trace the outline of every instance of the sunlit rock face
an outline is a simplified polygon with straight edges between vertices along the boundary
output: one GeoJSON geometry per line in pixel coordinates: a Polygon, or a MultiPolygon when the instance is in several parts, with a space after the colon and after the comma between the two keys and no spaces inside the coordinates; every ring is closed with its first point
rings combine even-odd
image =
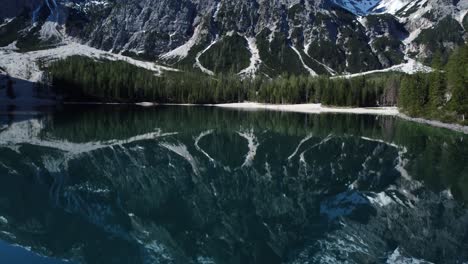
{"type": "Polygon", "coordinates": [[[206,108],[161,107],[156,109],[123,108],[67,109],[40,119],[34,119],[3,125],[0,131],[0,239],[27,247],[43,255],[85,263],[301,263],[309,261],[315,263],[348,261],[354,263],[406,260],[454,263],[467,261],[466,239],[468,212],[463,205],[468,199],[466,184],[466,136],[387,117],[347,115],[310,115],[274,112],[247,112],[206,108]]]}
{"type": "Polygon", "coordinates": [[[28,2],[7,1],[7,8],[0,10],[0,19],[9,25],[0,30],[0,36],[18,35],[18,45],[33,49],[52,47],[71,39],[108,51],[148,60],[157,60],[178,67],[204,69],[217,73],[228,72],[233,65],[209,66],[221,61],[213,57],[225,48],[236,48],[239,57],[235,64],[249,65],[249,57],[255,56],[256,67],[250,74],[264,74],[275,77],[285,71],[296,74],[319,74],[352,73],[385,68],[406,62],[410,57],[428,61],[437,50],[447,53],[466,39],[466,29],[462,26],[468,7],[465,1],[452,2],[439,0],[422,1],[324,0],[243,1],[211,0],[146,0],[142,1],[114,0],[99,1],[81,0],[37,0],[28,2]],[[17,18],[12,22],[3,18],[17,18]]]}

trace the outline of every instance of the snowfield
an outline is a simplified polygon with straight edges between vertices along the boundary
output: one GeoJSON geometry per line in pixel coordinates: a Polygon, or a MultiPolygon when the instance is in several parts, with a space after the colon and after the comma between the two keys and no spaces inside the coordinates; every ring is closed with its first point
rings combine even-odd
{"type": "Polygon", "coordinates": [[[41,81],[43,73],[40,66],[57,60],[64,59],[71,56],[78,55],[98,59],[105,59],[115,61],[124,61],[138,67],[153,71],[156,75],[160,75],[164,71],[179,71],[179,70],[158,65],[152,62],[140,61],[129,57],[100,50],[82,44],[71,42],[66,42],[65,44],[51,49],[21,53],[17,51],[14,44],[8,46],[0,49],[0,66],[8,75],[17,80],[14,86],[16,98],[13,99],[7,98],[5,89],[0,90],[0,105],[35,105],[54,104],[50,100],[46,100],[34,98],[34,83],[41,81]]]}
{"type": "Polygon", "coordinates": [[[184,44],[171,51],[164,54],[160,56],[161,59],[165,59],[166,60],[171,59],[175,59],[176,58],[180,60],[188,56],[189,52],[193,47],[199,43],[203,25],[204,24],[200,24],[195,28],[194,33],[190,39],[184,44]]]}
{"type": "Polygon", "coordinates": [[[331,78],[350,78],[367,75],[375,73],[394,72],[400,72],[410,74],[414,74],[420,72],[431,72],[434,70],[430,67],[426,66],[421,63],[416,61],[417,60],[407,58],[407,62],[402,64],[395,65],[391,67],[385,69],[375,70],[359,73],[343,75],[334,77],[331,78]]]}
{"type": "Polygon", "coordinates": [[[239,75],[244,76],[255,76],[256,73],[262,62],[260,57],[260,53],[257,46],[256,39],[255,37],[243,37],[247,40],[248,44],[248,48],[251,54],[250,63],[250,65],[245,69],[240,72],[239,71],[239,75]]]}
{"type": "Polygon", "coordinates": [[[42,74],[38,64],[43,63],[47,64],[54,61],[77,55],[98,59],[105,59],[115,61],[123,61],[139,67],[153,71],[158,75],[165,71],[179,71],[177,69],[161,66],[151,62],[142,61],[138,60],[118,54],[114,54],[109,52],[96,49],[82,44],[71,42],[67,42],[66,44],[50,49],[22,53],[18,52],[10,47],[6,48],[0,49],[0,67],[4,68],[8,74],[12,77],[24,80],[35,82],[39,81],[42,74]]]}
{"type": "Polygon", "coordinates": [[[407,5],[410,1],[408,0],[382,0],[377,6],[372,9],[376,13],[386,13],[395,14],[401,9],[407,5]]]}

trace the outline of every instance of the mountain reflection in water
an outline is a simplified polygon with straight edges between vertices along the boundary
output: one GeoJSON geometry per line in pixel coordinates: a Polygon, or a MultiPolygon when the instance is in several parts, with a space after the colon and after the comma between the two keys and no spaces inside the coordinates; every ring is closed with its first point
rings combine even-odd
{"type": "MultiPolygon", "coordinates": [[[[331,114],[312,115],[280,112],[227,110],[205,107],[166,107],[148,108],[103,106],[99,107],[67,106],[50,114],[0,126],[0,240],[25,247],[44,257],[44,264],[60,259],[81,263],[386,263],[400,263],[406,261],[425,261],[437,263],[460,263],[468,260],[468,211],[465,204],[468,200],[468,137],[462,134],[383,116],[331,114]]],[[[0,262],[7,261],[5,254],[0,253],[0,262]]]]}

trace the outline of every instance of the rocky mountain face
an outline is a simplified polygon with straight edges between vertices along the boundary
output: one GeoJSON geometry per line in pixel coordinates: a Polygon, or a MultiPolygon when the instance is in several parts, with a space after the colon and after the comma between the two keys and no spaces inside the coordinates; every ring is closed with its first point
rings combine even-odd
{"type": "Polygon", "coordinates": [[[444,55],[466,40],[468,1],[428,0],[409,1],[405,0],[250,0],[111,0],[99,1],[77,0],[33,0],[13,1],[9,0],[6,9],[0,10],[0,19],[5,21],[0,28],[1,46],[6,46],[17,40],[16,46],[27,50],[55,45],[66,39],[72,39],[105,50],[150,60],[155,60],[181,68],[195,68],[209,74],[227,72],[275,76],[284,72],[310,74],[352,73],[385,68],[402,63],[409,58],[415,58],[428,63],[436,51],[444,55]]]}

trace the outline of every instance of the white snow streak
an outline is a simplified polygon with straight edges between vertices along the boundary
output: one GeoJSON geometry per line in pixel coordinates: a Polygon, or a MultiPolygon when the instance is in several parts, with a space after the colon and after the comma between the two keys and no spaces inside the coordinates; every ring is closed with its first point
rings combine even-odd
{"type": "Polygon", "coordinates": [[[4,130],[0,132],[0,145],[3,146],[12,147],[17,145],[26,144],[51,148],[63,151],[64,152],[71,156],[75,156],[81,154],[104,148],[126,144],[140,141],[165,137],[177,134],[178,133],[163,133],[160,129],[144,134],[139,135],[123,140],[114,140],[100,141],[81,143],[70,142],[65,140],[59,140],[51,138],[46,138],[40,134],[44,127],[44,122],[35,119],[24,121],[14,123],[4,130]]]}
{"type": "Polygon", "coordinates": [[[383,0],[372,10],[375,10],[375,13],[386,13],[395,14],[401,9],[409,3],[409,1],[407,0],[383,0]]]}
{"type": "Polygon", "coordinates": [[[311,76],[317,76],[317,73],[313,70],[307,65],[306,64],[303,59],[301,54],[298,49],[293,46],[290,47],[297,53],[297,54],[304,68],[308,71],[311,76]]]}
{"type": "Polygon", "coordinates": [[[259,51],[256,42],[256,38],[254,37],[245,37],[248,43],[248,48],[251,54],[249,67],[248,67],[240,72],[239,75],[250,76],[254,76],[258,69],[261,63],[261,60],[259,51]]]}
{"type": "Polygon", "coordinates": [[[321,65],[329,72],[331,76],[335,76],[336,75],[336,71],[332,69],[332,68],[325,64],[310,56],[307,52],[311,43],[309,43],[305,45],[304,50],[304,54],[309,58],[313,60],[317,63],[321,65]]]}
{"type": "Polygon", "coordinates": [[[198,44],[200,37],[202,29],[202,24],[200,24],[195,28],[194,33],[190,39],[184,44],[175,49],[160,56],[161,59],[167,59],[178,58],[179,60],[184,58],[188,56],[189,52],[194,46],[198,44]]]}
{"type": "Polygon", "coordinates": [[[213,19],[216,21],[222,6],[222,1],[219,1],[216,7],[216,9],[214,13],[213,14],[213,19]]]}
{"type": "Polygon", "coordinates": [[[413,59],[408,58],[406,63],[395,65],[391,67],[384,69],[378,70],[374,70],[360,73],[343,75],[334,77],[332,78],[351,78],[375,73],[392,72],[402,72],[410,74],[413,74],[419,72],[429,72],[433,71],[433,69],[420,63],[413,59]]]}
{"type": "Polygon", "coordinates": [[[292,159],[298,152],[301,146],[307,141],[313,137],[312,133],[311,135],[310,133],[309,135],[305,137],[305,138],[301,140],[294,152],[288,157],[288,161],[292,159]]]}
{"type": "Polygon", "coordinates": [[[398,151],[397,164],[394,168],[400,173],[403,178],[410,180],[410,176],[406,169],[405,168],[408,161],[408,160],[403,158],[403,157],[407,152],[407,151],[406,147],[402,147],[397,145],[393,143],[382,141],[384,140],[377,139],[373,139],[365,137],[361,137],[361,139],[374,142],[382,143],[388,145],[397,149],[398,151]]]}
{"type": "MultiPolygon", "coordinates": [[[[463,10],[458,14],[457,19],[459,23],[463,26],[463,21],[464,17],[468,14],[468,8],[467,10],[463,10]]],[[[468,29],[465,28],[465,30],[468,30],[468,29]]]]}
{"type": "Polygon", "coordinates": [[[431,262],[410,257],[406,257],[401,255],[400,250],[398,247],[388,258],[386,262],[388,264],[431,264],[431,262]]]}
{"type": "Polygon", "coordinates": [[[14,88],[17,95],[16,99],[12,99],[5,97],[0,89],[0,104],[5,103],[17,105],[30,104],[50,104],[54,102],[35,98],[33,88],[34,84],[42,80],[43,73],[39,66],[41,64],[47,65],[48,63],[75,55],[84,56],[97,59],[105,59],[115,61],[124,61],[135,66],[153,71],[159,76],[163,71],[178,71],[180,70],[157,65],[152,62],[141,61],[121,55],[100,50],[81,44],[70,42],[63,45],[50,49],[21,53],[16,51],[14,45],[0,49],[0,66],[13,78],[19,79],[14,88]]]}
{"type": "Polygon", "coordinates": [[[43,25],[41,28],[40,33],[41,39],[46,40],[55,37],[61,38],[63,36],[62,35],[57,29],[58,24],[59,20],[59,13],[58,6],[55,0],[45,0],[45,2],[50,11],[50,14],[47,20],[43,25]]]}
{"type": "Polygon", "coordinates": [[[366,196],[369,201],[374,204],[376,204],[382,207],[386,206],[392,203],[393,201],[394,200],[390,197],[384,192],[379,192],[381,193],[376,193],[374,197],[367,195],[366,196]]]}
{"type": "Polygon", "coordinates": [[[0,28],[5,26],[11,22],[14,18],[8,18],[2,23],[4,24],[0,24],[0,28]]]}
{"type": "Polygon", "coordinates": [[[206,52],[215,44],[218,42],[218,38],[216,38],[211,44],[202,51],[197,54],[196,59],[195,66],[199,68],[201,71],[209,75],[215,75],[214,72],[206,68],[202,65],[200,61],[200,57],[206,52]]]}
{"type": "Polygon", "coordinates": [[[253,130],[251,130],[247,132],[237,132],[241,137],[245,138],[248,142],[248,146],[249,150],[245,158],[245,160],[241,167],[247,167],[251,166],[256,155],[257,149],[259,145],[258,141],[255,135],[254,134],[253,130]]]}
{"type": "Polygon", "coordinates": [[[106,59],[114,61],[124,61],[138,67],[144,68],[155,72],[159,74],[163,71],[178,71],[177,69],[156,65],[155,63],[137,60],[129,57],[100,50],[81,44],[70,42],[63,45],[50,49],[21,53],[10,50],[0,50],[0,66],[6,70],[8,74],[15,78],[35,82],[39,81],[42,73],[37,63],[42,62],[48,63],[52,61],[63,59],[76,55],[99,59],[106,59]]]}
{"type": "Polygon", "coordinates": [[[196,149],[208,158],[210,162],[212,162],[215,166],[216,164],[216,163],[214,159],[199,146],[199,144],[200,140],[206,136],[207,136],[213,133],[215,131],[213,130],[207,130],[209,131],[202,132],[195,140],[195,145],[196,149]]]}
{"type": "Polygon", "coordinates": [[[190,153],[185,145],[181,143],[177,145],[168,143],[160,143],[159,145],[175,153],[183,158],[190,164],[195,175],[199,175],[198,165],[197,164],[195,159],[190,153]]]}

